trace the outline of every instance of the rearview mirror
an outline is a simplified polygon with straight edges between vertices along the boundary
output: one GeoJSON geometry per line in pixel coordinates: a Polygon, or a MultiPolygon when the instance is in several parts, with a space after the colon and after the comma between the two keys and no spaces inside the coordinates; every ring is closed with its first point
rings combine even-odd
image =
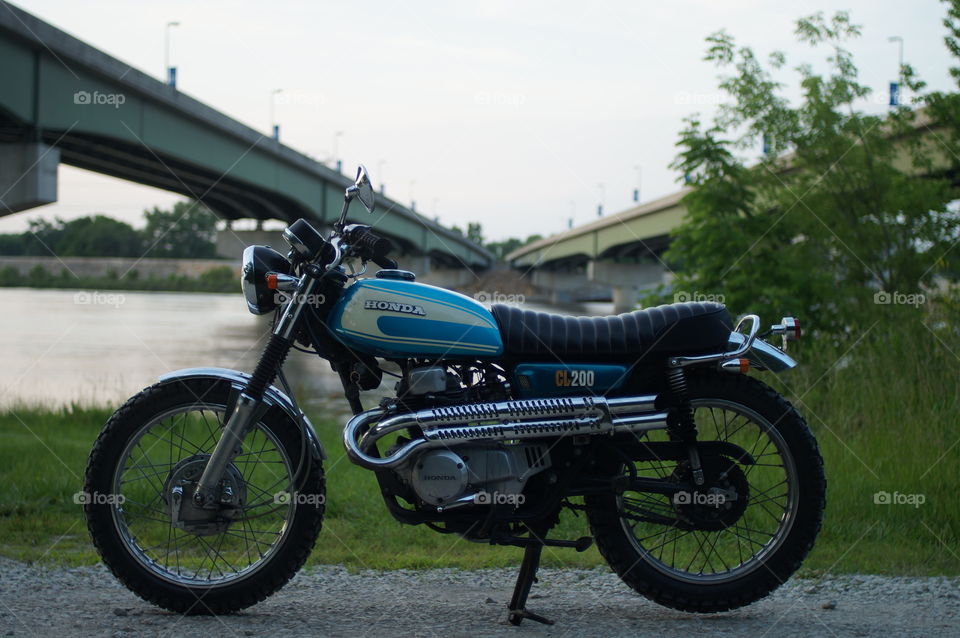
{"type": "Polygon", "coordinates": [[[359,165],[357,173],[357,177],[354,185],[356,195],[368,212],[373,213],[375,205],[375,199],[374,190],[370,179],[366,169],[363,165],[359,165]]]}
{"type": "Polygon", "coordinates": [[[360,165],[357,172],[357,177],[354,184],[349,186],[345,191],[344,196],[344,202],[339,219],[335,226],[338,230],[342,228],[345,222],[349,206],[354,197],[358,198],[368,211],[373,214],[375,203],[374,191],[369,176],[365,167],[360,165]]]}

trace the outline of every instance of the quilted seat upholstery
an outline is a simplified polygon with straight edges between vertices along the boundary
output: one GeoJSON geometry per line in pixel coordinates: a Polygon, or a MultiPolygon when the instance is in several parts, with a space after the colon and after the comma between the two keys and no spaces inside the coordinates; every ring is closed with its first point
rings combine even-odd
{"type": "Polygon", "coordinates": [[[657,352],[670,353],[713,352],[723,350],[733,325],[730,316],[724,305],[711,302],[688,302],[664,305],[617,315],[598,317],[579,317],[539,312],[500,304],[492,306],[492,312],[499,326],[506,353],[510,355],[550,356],[554,357],[603,355],[624,356],[637,356],[657,352]]]}

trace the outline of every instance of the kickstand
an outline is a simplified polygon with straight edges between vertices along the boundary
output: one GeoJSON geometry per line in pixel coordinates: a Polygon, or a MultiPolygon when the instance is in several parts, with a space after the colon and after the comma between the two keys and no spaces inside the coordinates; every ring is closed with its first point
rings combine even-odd
{"type": "MultiPolygon", "coordinates": [[[[532,586],[537,580],[536,575],[540,562],[543,546],[542,542],[533,542],[525,547],[524,556],[517,579],[509,607],[508,621],[515,626],[520,624],[524,618],[548,625],[554,625],[553,621],[526,609],[526,602],[532,586]]],[[[539,537],[531,533],[531,540],[541,541],[539,537]]]]}

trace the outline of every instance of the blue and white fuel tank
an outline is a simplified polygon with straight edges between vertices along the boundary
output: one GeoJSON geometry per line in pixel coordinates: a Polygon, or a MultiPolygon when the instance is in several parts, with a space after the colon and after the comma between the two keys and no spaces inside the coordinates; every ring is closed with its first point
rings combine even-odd
{"type": "Polygon", "coordinates": [[[351,349],[383,357],[402,357],[433,356],[480,358],[497,357],[503,353],[503,343],[494,317],[482,304],[466,296],[444,289],[411,281],[378,278],[359,280],[347,288],[331,310],[327,324],[333,334],[351,349]]]}

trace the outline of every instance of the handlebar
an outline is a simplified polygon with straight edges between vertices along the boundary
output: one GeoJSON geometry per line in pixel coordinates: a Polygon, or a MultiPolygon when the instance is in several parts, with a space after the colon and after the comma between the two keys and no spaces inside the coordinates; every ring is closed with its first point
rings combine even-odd
{"type": "Polygon", "coordinates": [[[391,258],[383,256],[373,257],[371,260],[380,267],[384,269],[397,269],[398,265],[396,261],[391,258]]]}
{"type": "Polygon", "coordinates": [[[360,249],[361,256],[372,261],[383,269],[397,269],[397,263],[392,259],[386,256],[393,248],[392,242],[387,238],[376,235],[368,226],[360,225],[352,225],[345,230],[345,236],[350,244],[360,249]]]}

